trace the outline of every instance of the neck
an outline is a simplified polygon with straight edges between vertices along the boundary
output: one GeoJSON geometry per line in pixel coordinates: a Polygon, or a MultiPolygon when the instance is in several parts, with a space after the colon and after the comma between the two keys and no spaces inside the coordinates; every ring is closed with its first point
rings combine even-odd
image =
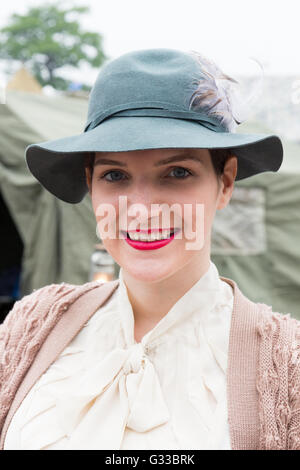
{"type": "Polygon", "coordinates": [[[210,265],[210,257],[200,260],[195,256],[190,262],[182,267],[173,274],[166,278],[153,283],[145,282],[139,280],[131,276],[128,272],[123,269],[123,279],[127,289],[129,299],[133,310],[135,327],[135,338],[138,340],[158,323],[169,311],[172,307],[209,269],[210,265]]]}

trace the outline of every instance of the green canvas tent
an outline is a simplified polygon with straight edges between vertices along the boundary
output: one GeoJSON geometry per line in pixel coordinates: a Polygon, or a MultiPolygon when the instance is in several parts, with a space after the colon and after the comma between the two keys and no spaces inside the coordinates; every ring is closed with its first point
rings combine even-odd
{"type": "MultiPolygon", "coordinates": [[[[291,313],[292,317],[300,318],[300,245],[299,241],[300,227],[300,146],[287,141],[283,137],[284,157],[282,165],[278,173],[267,172],[236,182],[232,197],[227,207],[217,212],[214,222],[212,237],[211,257],[217,266],[221,275],[235,279],[245,295],[253,301],[272,305],[274,311],[285,313],[291,313]]],[[[249,122],[239,125],[238,132],[249,133],[273,133],[269,129],[256,122],[249,122]]]]}
{"type": "MultiPolygon", "coordinates": [[[[2,203],[13,221],[22,244],[22,251],[15,235],[13,247],[9,234],[5,236],[2,229],[1,246],[1,257],[3,261],[5,252],[17,249],[22,254],[19,290],[19,297],[30,293],[35,289],[48,284],[63,282],[81,284],[89,280],[90,259],[95,243],[99,243],[96,233],[96,222],[88,194],[80,204],[74,205],[60,201],[43,188],[28,170],[24,156],[24,150],[28,144],[57,138],[82,132],[87,112],[87,99],[64,96],[54,96],[17,91],[7,91],[5,104],[0,104],[0,182],[2,203]]],[[[2,226],[10,223],[7,216],[2,226]]]]}

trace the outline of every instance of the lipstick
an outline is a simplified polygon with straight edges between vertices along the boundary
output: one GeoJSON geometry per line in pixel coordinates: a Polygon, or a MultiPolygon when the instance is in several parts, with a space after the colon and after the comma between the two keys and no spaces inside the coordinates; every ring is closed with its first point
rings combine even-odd
{"type": "MultiPolygon", "coordinates": [[[[133,240],[129,238],[127,232],[126,235],[125,241],[132,247],[138,250],[152,250],[161,248],[169,244],[174,238],[176,233],[178,233],[178,230],[175,230],[175,231],[169,238],[161,240],[151,241],[147,242],[135,240],[133,240]]],[[[144,231],[137,230],[131,231],[129,232],[146,232],[150,233],[156,231],[162,231],[162,229],[155,229],[153,230],[149,229],[148,231],[144,230],[144,231]]]]}

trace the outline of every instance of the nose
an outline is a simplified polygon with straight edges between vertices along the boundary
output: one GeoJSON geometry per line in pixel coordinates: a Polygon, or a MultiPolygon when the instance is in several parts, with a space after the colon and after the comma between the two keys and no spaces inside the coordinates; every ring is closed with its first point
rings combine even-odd
{"type": "Polygon", "coordinates": [[[158,202],[160,195],[156,188],[155,190],[149,179],[145,176],[141,176],[140,178],[135,179],[127,193],[127,199],[129,204],[142,204],[148,207],[153,203],[158,202]]]}
{"type": "Polygon", "coordinates": [[[149,181],[145,178],[141,178],[133,184],[126,194],[127,200],[127,214],[123,213],[123,217],[127,216],[128,223],[134,220],[139,220],[139,222],[150,223],[150,219],[158,219],[162,213],[161,203],[162,205],[164,201],[161,200],[161,195],[157,189],[155,190],[149,181]],[[138,208],[135,206],[139,206],[138,208]]]}

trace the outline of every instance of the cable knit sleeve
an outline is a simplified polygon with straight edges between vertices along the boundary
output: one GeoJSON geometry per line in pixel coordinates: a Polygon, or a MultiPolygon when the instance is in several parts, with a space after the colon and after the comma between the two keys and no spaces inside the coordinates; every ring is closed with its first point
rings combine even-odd
{"type": "Polygon", "coordinates": [[[80,292],[82,286],[76,286],[63,283],[48,285],[34,291],[15,302],[13,307],[6,317],[4,321],[0,326],[0,431],[16,392],[24,376],[45,339],[60,317],[61,313],[66,309],[70,300],[70,293],[77,287],[80,292]]]}
{"type": "Polygon", "coordinates": [[[295,332],[294,339],[292,344],[291,353],[289,364],[289,391],[291,414],[288,426],[287,436],[288,450],[300,450],[300,321],[295,320],[295,332]]]}
{"type": "Polygon", "coordinates": [[[259,394],[260,438],[260,450],[300,450],[300,321],[290,316],[292,314],[283,314],[271,311],[263,313],[258,330],[261,337],[261,343],[259,359],[259,372],[257,382],[257,390],[259,394]]]}

